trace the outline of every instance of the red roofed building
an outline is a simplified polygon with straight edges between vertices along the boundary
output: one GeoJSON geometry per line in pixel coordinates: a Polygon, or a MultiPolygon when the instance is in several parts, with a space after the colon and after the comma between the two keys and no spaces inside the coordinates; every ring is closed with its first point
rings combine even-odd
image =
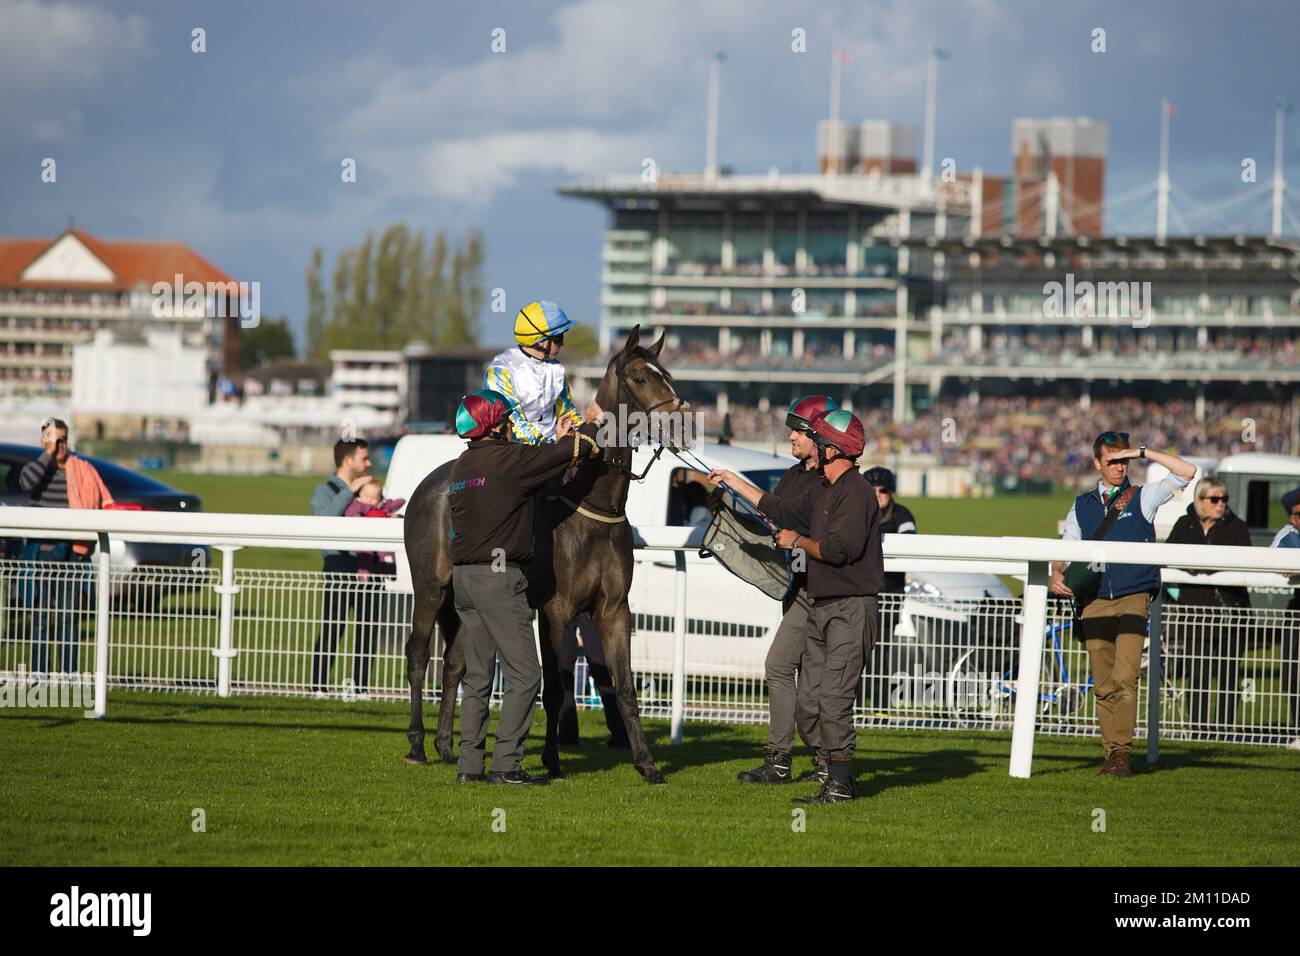
{"type": "Polygon", "coordinates": [[[238,367],[239,300],[205,297],[203,309],[185,309],[181,298],[172,309],[173,296],[154,296],[154,285],[199,282],[208,290],[213,283],[236,289],[236,281],[181,242],[103,241],[84,230],[71,228],[55,239],[0,238],[0,394],[70,396],[74,345],[89,342],[100,328],[140,338],[148,330],[178,329],[186,345],[207,350],[210,377],[234,375],[238,367]]]}

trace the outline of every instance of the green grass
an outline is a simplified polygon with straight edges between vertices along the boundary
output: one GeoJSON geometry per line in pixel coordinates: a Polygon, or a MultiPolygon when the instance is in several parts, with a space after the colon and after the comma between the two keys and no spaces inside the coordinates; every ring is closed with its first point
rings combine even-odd
{"type": "MultiPolygon", "coordinates": [[[[1039,737],[1033,778],[1020,781],[1007,776],[1008,738],[1003,734],[871,730],[859,733],[857,768],[863,797],[853,804],[808,809],[805,832],[793,833],[790,797],[809,791],[809,786],[747,787],[734,782],[735,773],[755,763],[764,728],[688,724],[684,746],[669,747],[664,722],[648,722],[657,759],[672,782],[658,789],[645,785],[622,753],[606,750],[600,714],[583,713],[584,748],[562,754],[568,781],[528,792],[454,783],[454,767],[405,765],[404,708],[399,705],[115,693],[109,720],[94,722],[63,712],[6,710],[0,720],[6,768],[0,779],[0,864],[38,865],[349,864],[809,864],[1132,865],[1297,865],[1300,858],[1293,827],[1300,809],[1300,753],[1167,742],[1158,768],[1121,781],[1097,777],[1098,741],[1039,737]],[[193,809],[206,812],[206,833],[192,832],[193,809]],[[491,830],[496,808],[505,809],[505,833],[491,830]],[[1105,833],[1093,832],[1096,808],[1105,811],[1105,833]]],[[[537,771],[539,740],[530,741],[524,766],[537,771]]]]}

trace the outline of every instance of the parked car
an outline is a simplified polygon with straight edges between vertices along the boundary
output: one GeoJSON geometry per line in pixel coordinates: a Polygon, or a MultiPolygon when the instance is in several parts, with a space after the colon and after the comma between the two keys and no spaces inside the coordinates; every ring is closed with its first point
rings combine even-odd
{"type": "MultiPolygon", "coordinates": [[[[201,499],[196,495],[177,490],[153,478],[142,475],[114,463],[85,455],[81,456],[96,468],[117,505],[146,511],[193,512],[201,511],[201,499]]],[[[144,566],[193,567],[202,552],[201,566],[207,566],[209,555],[207,546],[182,544],[127,542],[112,539],[110,551],[115,567],[133,571],[144,566]]],[[[38,457],[43,450],[38,446],[0,443],[0,506],[28,506],[31,497],[19,487],[19,476],[24,466],[38,457]]],[[[5,556],[16,556],[14,550],[21,554],[21,539],[8,539],[5,556]]]]}

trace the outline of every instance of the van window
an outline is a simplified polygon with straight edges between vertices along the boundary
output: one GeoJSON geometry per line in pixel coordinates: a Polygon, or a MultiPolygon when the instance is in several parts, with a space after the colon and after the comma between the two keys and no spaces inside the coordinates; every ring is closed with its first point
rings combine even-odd
{"type": "Polygon", "coordinates": [[[685,468],[676,468],[671,473],[669,483],[667,522],[669,526],[686,526],[707,523],[710,517],[708,510],[708,499],[709,489],[703,482],[704,474],[696,470],[685,468]]]}
{"type": "Polygon", "coordinates": [[[1250,528],[1260,530],[1276,530],[1289,520],[1281,503],[1281,496],[1295,487],[1295,478],[1289,478],[1284,480],[1248,479],[1246,486],[1245,521],[1250,528]]]}

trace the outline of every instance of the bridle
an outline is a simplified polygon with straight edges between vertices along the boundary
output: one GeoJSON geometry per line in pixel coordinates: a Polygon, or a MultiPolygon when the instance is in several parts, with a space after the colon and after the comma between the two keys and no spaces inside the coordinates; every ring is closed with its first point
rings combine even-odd
{"type": "MultiPolygon", "coordinates": [[[[680,399],[672,389],[674,396],[648,406],[641,402],[628,386],[625,377],[626,362],[620,356],[614,363],[615,379],[617,384],[616,405],[626,398],[633,407],[648,418],[658,409],[666,405],[680,404],[680,399]]],[[[624,472],[632,481],[642,481],[663,452],[664,447],[661,443],[653,454],[650,461],[639,475],[631,467],[632,457],[634,452],[632,448],[623,448],[604,457],[605,464],[624,472]]]]}

